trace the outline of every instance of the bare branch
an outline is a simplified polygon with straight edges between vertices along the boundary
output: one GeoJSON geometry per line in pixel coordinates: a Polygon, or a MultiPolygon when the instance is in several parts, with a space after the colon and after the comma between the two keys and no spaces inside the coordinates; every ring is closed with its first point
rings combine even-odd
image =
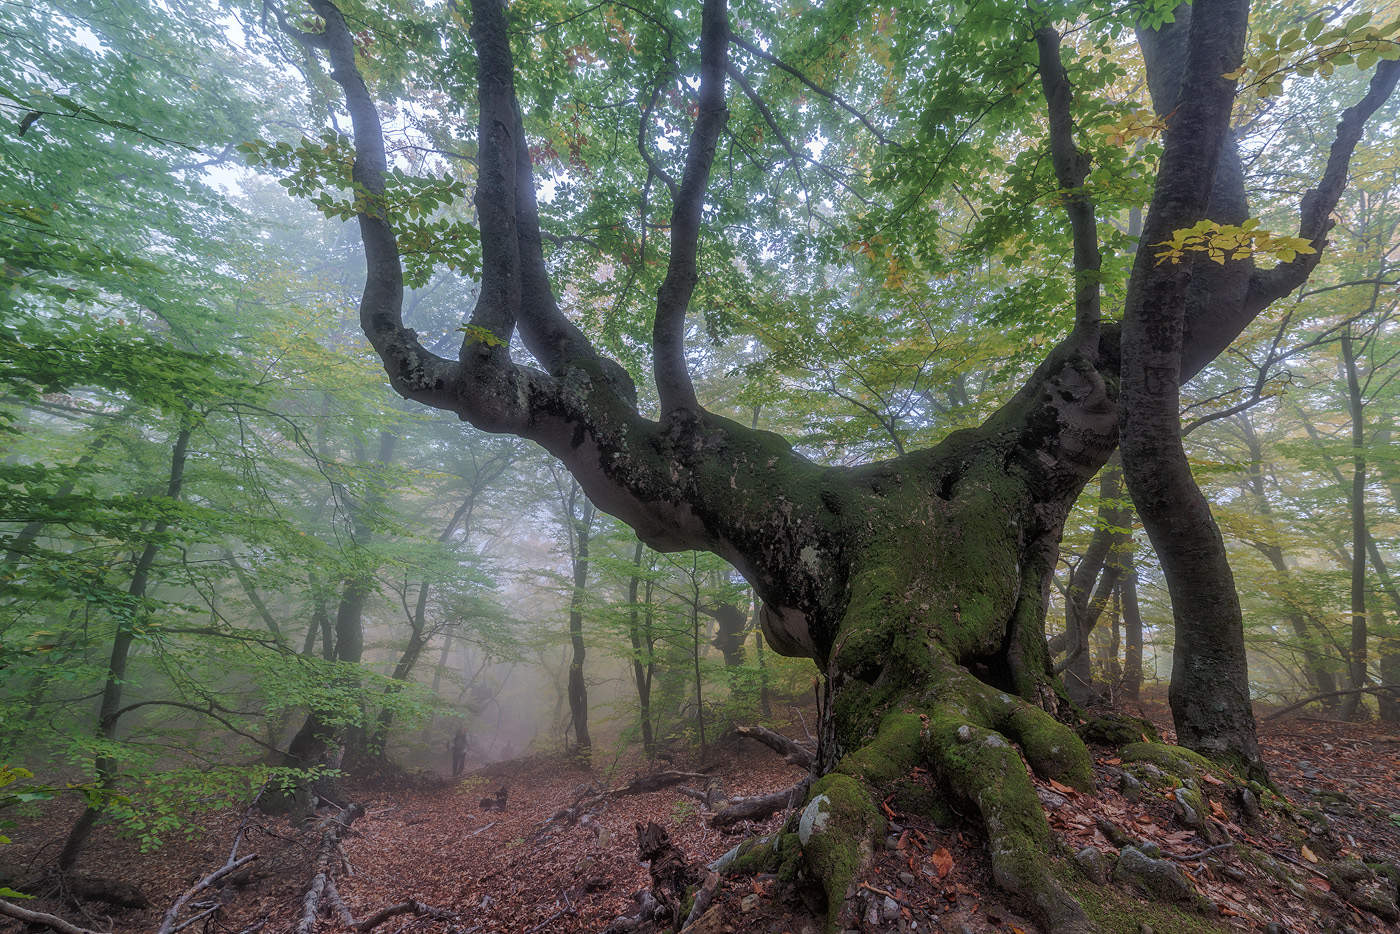
{"type": "Polygon", "coordinates": [[[49,914],[25,909],[8,901],[0,900],[0,914],[31,924],[44,926],[64,934],[98,934],[93,931],[79,927],[59,917],[49,914]]]}
{"type": "Polygon", "coordinates": [[[1183,349],[1182,374],[1184,379],[1195,373],[1216,356],[1268,305],[1299,287],[1317,265],[1327,244],[1326,237],[1332,225],[1330,215],[1335,209],[1347,180],[1350,159],[1369,119],[1392,94],[1400,77],[1400,62],[1384,61],[1378,65],[1363,99],[1343,112],[1323,176],[1302,199],[1298,235],[1309,240],[1317,252],[1299,255],[1292,263],[1282,263],[1270,270],[1257,270],[1251,275],[1242,304],[1237,308],[1203,307],[1186,323],[1190,338],[1183,349]]]}
{"type": "Polygon", "coordinates": [[[701,69],[697,116],[693,127],[681,181],[675,192],[671,220],[671,250],[667,273],[659,290],[653,330],[654,374],[663,415],[678,409],[697,411],[699,407],[684,356],[685,317],[698,276],[697,259],[704,200],[718,139],[729,115],[724,102],[728,33],[726,0],[705,0],[702,18],[701,69]]]}
{"type": "Polygon", "coordinates": [[[862,123],[881,145],[893,145],[892,141],[887,137],[862,113],[836,94],[819,86],[797,69],[737,35],[730,32],[730,41],[756,57],[769,63],[792,76],[814,93],[849,113],[862,123]]]}
{"type": "Polygon", "coordinates": [[[1074,332],[1070,340],[1092,353],[1097,349],[1101,314],[1099,269],[1101,264],[1094,205],[1084,186],[1090,167],[1090,158],[1077,147],[1073,137],[1074,126],[1070,109],[1072,89],[1060,55],[1060,36],[1052,26],[1047,25],[1036,31],[1041,85],[1048,105],[1051,155],[1057,181],[1072,233],[1076,307],[1074,332]]]}

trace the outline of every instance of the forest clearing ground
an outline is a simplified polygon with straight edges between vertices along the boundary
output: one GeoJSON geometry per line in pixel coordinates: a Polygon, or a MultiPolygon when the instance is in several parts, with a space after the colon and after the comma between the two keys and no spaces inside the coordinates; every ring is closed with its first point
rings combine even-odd
{"type": "MultiPolygon", "coordinates": [[[[340,895],[357,919],[391,903],[414,899],[455,915],[455,922],[403,914],[376,929],[406,934],[594,932],[633,908],[632,894],[650,882],[636,855],[635,822],[658,821],[691,860],[710,862],[745,837],[710,828],[700,803],[672,789],[608,799],[580,823],[540,826],[587,782],[617,787],[645,769],[645,761],[626,757],[607,783],[561,756],[538,755],[488,767],[457,781],[429,778],[349,782],[346,796],[367,809],[343,844],[351,871],[337,874],[340,895]],[[479,803],[503,785],[509,794],[506,812],[483,811],[479,803]]],[[[1272,921],[1291,932],[1394,930],[1382,918],[1346,904],[1326,877],[1327,861],[1342,858],[1400,860],[1400,749],[1400,731],[1376,724],[1343,724],[1306,716],[1260,724],[1261,739],[1275,778],[1294,807],[1293,815],[1266,815],[1263,824],[1241,826],[1238,808],[1206,780],[1214,821],[1251,849],[1246,857],[1227,852],[1176,863],[1220,910],[1215,915],[1148,902],[1116,886],[1098,887],[1067,867],[1065,881],[1104,929],[1136,932],[1144,920],[1159,934],[1196,931],[1261,931],[1272,921]]],[[[916,771],[886,804],[892,835],[857,885],[861,930],[1037,932],[1007,896],[990,887],[984,837],[974,822],[955,813],[942,824],[898,810],[933,779],[916,771]]],[[[25,904],[107,932],[151,932],[180,892],[223,863],[242,813],[216,816],[205,834],[147,854],[104,829],[81,868],[85,873],[136,883],[153,903],[148,909],[121,909],[90,902],[86,915],[46,898],[25,904]]],[[[1092,844],[1112,854],[1099,820],[1158,845],[1168,858],[1194,855],[1209,847],[1183,824],[1168,793],[1146,786],[1134,802],[1120,794],[1115,751],[1095,747],[1097,795],[1083,795],[1036,780],[1052,827],[1071,852],[1092,844]]],[[[226,907],[211,931],[238,932],[266,917],[265,933],[290,931],[299,916],[315,844],[280,818],[261,817],[241,852],[262,854],[242,888],[225,889],[226,907]]],[[[775,901],[773,880],[728,878],[701,929],[710,932],[817,932],[820,918],[799,895],[775,901]]],[[[704,762],[676,760],[673,768],[711,771],[730,795],[763,793],[791,785],[801,771],[756,742],[731,738],[714,746],[704,762]]],[[[2,863],[12,868],[51,857],[65,827],[61,814],[16,828],[2,863]]],[[[748,826],[755,834],[775,830],[782,816],[748,826]]],[[[347,930],[328,917],[317,928],[324,934],[347,930]]],[[[0,933],[19,931],[18,924],[0,921],[0,933]]]]}

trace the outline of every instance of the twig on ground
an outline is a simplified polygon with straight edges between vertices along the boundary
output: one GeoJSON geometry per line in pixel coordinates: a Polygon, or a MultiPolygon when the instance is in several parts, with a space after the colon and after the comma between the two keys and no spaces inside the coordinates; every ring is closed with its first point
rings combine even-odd
{"type": "MultiPolygon", "coordinates": [[[[258,858],[258,854],[254,853],[235,859],[230,854],[230,860],[220,868],[205,876],[178,898],[165,915],[157,934],[171,934],[180,929],[174,926],[180,912],[188,901],[201,891],[212,886],[217,882],[258,858]]],[[[236,838],[234,846],[235,853],[238,844],[236,838]]]]}
{"type": "Polygon", "coordinates": [[[88,929],[79,927],[59,917],[47,913],[28,910],[5,900],[0,900],[0,915],[5,915],[27,923],[41,925],[64,934],[99,934],[88,929]]]}

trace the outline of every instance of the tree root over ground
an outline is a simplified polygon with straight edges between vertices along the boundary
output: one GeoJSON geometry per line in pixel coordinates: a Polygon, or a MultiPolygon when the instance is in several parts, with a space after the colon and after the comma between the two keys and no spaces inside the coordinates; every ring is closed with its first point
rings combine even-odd
{"type": "MultiPolygon", "coordinates": [[[[919,766],[928,767],[948,794],[975,807],[986,830],[993,875],[999,887],[1024,900],[1047,929],[1058,934],[1081,934],[1091,929],[1083,910],[1049,873],[1046,856],[1054,840],[1026,766],[1027,760],[1036,773],[1086,792],[1093,789],[1092,763],[1086,747],[1071,729],[1025,701],[988,686],[958,666],[945,661],[934,688],[888,710],[872,738],[842,757],[830,772],[812,782],[801,813],[790,818],[779,833],[743,843],[719,862],[722,873],[741,874],[776,871],[781,879],[804,876],[820,885],[826,895],[829,930],[841,929],[845,904],[885,834],[886,821],[877,804],[891,785],[919,766]],[[1025,761],[1012,743],[1023,749],[1025,761]]],[[[765,798],[788,800],[784,791],[765,798]]]]}

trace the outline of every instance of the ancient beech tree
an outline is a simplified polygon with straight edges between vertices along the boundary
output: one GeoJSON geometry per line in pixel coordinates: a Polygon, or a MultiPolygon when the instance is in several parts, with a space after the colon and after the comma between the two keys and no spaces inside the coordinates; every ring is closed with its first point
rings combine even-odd
{"type": "MultiPolygon", "coordinates": [[[[456,360],[432,353],[402,321],[403,263],[386,192],[387,159],[380,114],[357,60],[356,36],[332,0],[309,0],[318,19],[282,28],[325,57],[354,126],[354,179],[367,273],[360,323],[401,396],[456,413],[481,429],[531,438],[564,462],[596,505],[626,522],[654,549],[710,549],[738,567],[763,600],[763,633],[775,651],[814,658],[827,678],[819,749],[807,807],[826,816],[800,838],[801,858],[839,912],[849,884],[884,828],[875,802],[881,786],[923,763],[985,819],[995,880],[1024,898],[1052,930],[1085,930],[1086,917],[1044,869],[1049,831],[1024,767],[1082,789],[1092,787],[1090,759],[1075,734],[1056,717],[1064,703],[1052,677],[1042,622],[1066,512],[1121,441],[1125,481],[1168,574],[1181,644],[1172,684],[1180,737],[1202,751],[1256,759],[1237,602],[1219,533],[1187,467],[1179,432],[1179,386],[1221,352],[1263,309],[1301,284],[1318,261],[1353,150],[1366,123],[1396,85],[1397,64],[1382,61],[1363,99],[1344,114],[1324,172],[1300,205],[1297,233],[1317,250],[1261,270],[1249,259],[1163,263],[1146,247],[1136,254],[1121,325],[1101,315],[1100,246],[1087,155],[1076,142],[1070,82],[1053,22],[1035,23],[1034,38],[1054,169],[1073,243],[1075,325],[1007,402],[976,429],[958,431],[936,446],[855,468],[821,466],[798,454],[783,438],[708,412],[698,401],[684,346],[711,169],[727,118],[726,76],[747,91],[730,49],[760,50],[719,0],[704,1],[692,125],[680,177],[655,172],[670,191],[669,261],[656,298],[651,354],[658,410],[654,418],[639,410],[634,383],[561,311],[543,252],[536,184],[517,97],[508,18],[499,0],[471,0],[479,113],[476,202],[482,249],[481,289],[456,360]],[[517,337],[539,366],[511,358],[517,337]]],[[[1247,0],[1202,0],[1139,39],[1166,140],[1140,242],[1155,245],[1205,217],[1236,225],[1248,216],[1240,159],[1229,126],[1247,29],[1247,0]]]]}

